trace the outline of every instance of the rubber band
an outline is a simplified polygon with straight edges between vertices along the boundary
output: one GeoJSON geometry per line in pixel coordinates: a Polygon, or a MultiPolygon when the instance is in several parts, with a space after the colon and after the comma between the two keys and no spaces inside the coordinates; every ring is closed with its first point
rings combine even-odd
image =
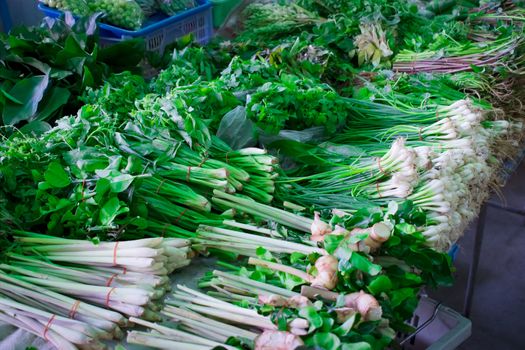
{"type": "Polygon", "coordinates": [[[81,193],[81,201],[83,202],[85,201],[85,197],[84,195],[86,180],[84,179],[82,180],[81,193]]]}
{"type": "Polygon", "coordinates": [[[420,126],[419,131],[419,140],[422,141],[423,141],[422,133],[422,129],[420,126]]]}
{"type": "Polygon", "coordinates": [[[165,234],[167,229],[170,225],[171,224],[167,223],[163,226],[163,229],[161,235],[163,238],[165,234]]]}
{"type": "Polygon", "coordinates": [[[379,198],[383,198],[380,192],[379,186],[379,182],[376,182],[376,188],[379,198]]]}
{"type": "Polygon", "coordinates": [[[162,186],[166,180],[167,179],[163,179],[160,183],[158,187],[157,188],[156,193],[157,195],[160,191],[162,187],[162,186]]]}
{"type": "Polygon", "coordinates": [[[76,300],[72,307],[71,308],[68,315],[69,315],[69,318],[74,319],[75,316],[79,307],[80,303],[81,303],[80,300],[76,300]]]}
{"type": "Polygon", "coordinates": [[[50,328],[50,327],[56,316],[57,315],[53,314],[48,321],[44,329],[43,334],[43,338],[47,341],[49,341],[48,337],[47,339],[47,334],[50,328]]]}
{"type": "Polygon", "coordinates": [[[125,267],[123,267],[123,271],[122,274],[125,275],[127,271],[127,268],[125,267]]]}
{"type": "Polygon", "coordinates": [[[110,297],[111,293],[115,290],[115,287],[112,287],[107,294],[105,300],[105,306],[108,307],[109,307],[110,297]]]}
{"type": "Polygon", "coordinates": [[[193,167],[189,166],[188,169],[186,176],[186,182],[190,182],[191,168],[193,167]]]}
{"type": "Polygon", "coordinates": [[[381,173],[384,173],[382,174],[387,175],[383,168],[382,168],[381,164],[381,160],[378,156],[377,161],[378,167],[381,173]]]}
{"type": "Polygon", "coordinates": [[[106,287],[110,287],[112,283],[115,278],[116,277],[120,274],[118,273],[114,273],[108,280],[106,284],[106,287]]]}
{"type": "Polygon", "coordinates": [[[439,112],[437,109],[436,112],[435,116],[437,121],[441,120],[439,118],[439,112]]]}
{"type": "Polygon", "coordinates": [[[117,262],[117,251],[119,243],[119,242],[118,240],[115,244],[113,251],[113,266],[117,266],[118,265],[117,262]]]}
{"type": "Polygon", "coordinates": [[[180,219],[181,219],[188,209],[186,209],[188,208],[184,209],[180,215],[178,216],[174,222],[174,225],[177,224],[180,219]]]}
{"type": "Polygon", "coordinates": [[[229,158],[228,158],[230,151],[228,151],[225,156],[226,162],[228,165],[229,163],[229,158]]]}
{"type": "Polygon", "coordinates": [[[197,167],[200,167],[198,168],[202,167],[202,165],[210,159],[206,156],[207,157],[204,157],[200,163],[199,163],[197,167]]]}

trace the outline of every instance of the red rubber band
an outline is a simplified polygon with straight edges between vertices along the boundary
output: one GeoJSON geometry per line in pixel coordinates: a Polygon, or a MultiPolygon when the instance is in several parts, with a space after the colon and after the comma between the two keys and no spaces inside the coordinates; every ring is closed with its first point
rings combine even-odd
{"type": "Polygon", "coordinates": [[[105,299],[105,303],[106,307],[109,307],[110,297],[111,293],[115,290],[115,287],[112,287],[107,294],[105,299]]]}
{"type": "Polygon", "coordinates": [[[81,303],[80,300],[76,300],[69,312],[69,318],[74,319],[75,316],[79,307],[80,303],[81,303]]]}
{"type": "Polygon", "coordinates": [[[119,242],[118,240],[115,244],[113,252],[113,265],[116,266],[117,266],[117,251],[119,243],[119,242]]]}
{"type": "Polygon", "coordinates": [[[190,182],[191,168],[193,167],[189,166],[188,169],[186,176],[186,181],[189,182],[190,182]]]}
{"type": "Polygon", "coordinates": [[[181,219],[188,209],[184,209],[182,213],[178,216],[174,222],[174,224],[177,224],[180,219],[181,219]]]}
{"type": "Polygon", "coordinates": [[[204,158],[203,158],[201,162],[200,162],[198,166],[199,168],[203,166],[201,165],[205,165],[203,164],[210,158],[206,157],[204,158]]]}
{"type": "Polygon", "coordinates": [[[156,194],[158,194],[160,190],[161,189],[163,184],[166,180],[164,178],[160,183],[158,187],[157,186],[156,194]]]}
{"type": "Polygon", "coordinates": [[[81,189],[81,201],[83,202],[85,201],[85,197],[84,193],[86,181],[87,180],[83,179],[81,189]]]}
{"type": "Polygon", "coordinates": [[[379,197],[379,198],[383,198],[380,192],[379,187],[379,182],[376,182],[376,189],[378,193],[379,197]]]}
{"type": "Polygon", "coordinates": [[[127,268],[125,267],[123,267],[123,271],[122,274],[125,275],[127,271],[127,268]]]}
{"type": "Polygon", "coordinates": [[[386,173],[382,167],[381,164],[381,160],[378,156],[377,161],[378,167],[381,173],[384,173],[382,174],[386,175],[386,173]]]}
{"type": "Polygon", "coordinates": [[[170,225],[171,224],[167,223],[163,226],[163,229],[161,235],[163,238],[165,234],[167,229],[170,225]]]}
{"type": "Polygon", "coordinates": [[[54,320],[56,316],[57,315],[53,314],[48,321],[44,329],[43,334],[43,338],[47,341],[49,341],[48,337],[47,339],[47,334],[51,325],[54,320]]]}
{"type": "Polygon", "coordinates": [[[118,273],[114,273],[108,280],[106,284],[107,287],[111,286],[112,283],[115,277],[116,277],[120,274],[118,273]]]}

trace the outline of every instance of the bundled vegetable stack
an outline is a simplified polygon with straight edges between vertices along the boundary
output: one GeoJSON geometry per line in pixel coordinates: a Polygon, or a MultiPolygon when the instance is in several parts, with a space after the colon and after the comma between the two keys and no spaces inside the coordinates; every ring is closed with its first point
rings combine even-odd
{"type": "Polygon", "coordinates": [[[48,340],[60,349],[73,348],[73,344],[95,348],[103,347],[98,341],[122,337],[121,327],[128,324],[124,316],[133,316],[153,320],[159,320],[157,301],[170,289],[169,275],[175,270],[190,264],[189,242],[182,239],[157,238],[120,242],[92,242],[84,240],[72,240],[25,232],[16,231],[14,247],[6,253],[7,262],[0,265],[0,302],[4,306],[0,314],[0,319],[20,327],[48,340]]]}

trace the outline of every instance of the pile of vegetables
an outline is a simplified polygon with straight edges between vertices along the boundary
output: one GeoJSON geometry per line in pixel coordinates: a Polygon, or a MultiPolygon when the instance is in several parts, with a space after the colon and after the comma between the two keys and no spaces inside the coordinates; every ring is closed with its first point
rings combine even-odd
{"type": "Polygon", "coordinates": [[[196,0],[38,0],[43,4],[49,7],[58,9],[62,11],[68,11],[77,16],[89,16],[95,14],[102,14],[102,21],[129,30],[139,30],[150,16],[160,11],[167,16],[173,16],[185,10],[195,7],[197,4],[196,0]]]}
{"type": "Polygon", "coordinates": [[[0,103],[1,119],[0,124],[7,127],[0,129],[0,136],[9,136],[15,127],[26,132],[40,133],[49,130],[52,122],[64,115],[75,113],[81,105],[79,98],[88,87],[97,87],[113,73],[124,71],[140,72],[138,65],[144,56],[144,44],[139,40],[133,40],[120,43],[110,48],[101,48],[98,44],[98,38],[96,31],[95,17],[72,20],[51,20],[43,22],[40,27],[21,27],[0,36],[0,103]],[[120,55],[125,55],[126,60],[119,59],[120,55]]]}
{"type": "MultiPolygon", "coordinates": [[[[98,50],[93,37],[70,33],[68,38],[34,29],[11,34],[0,47],[2,96],[0,100],[5,125],[0,146],[0,305],[0,320],[18,326],[63,348],[103,348],[103,340],[123,337],[122,328],[138,324],[142,329],[128,332],[127,342],[158,348],[294,349],[303,346],[325,349],[382,349],[396,345],[396,334],[415,331],[405,323],[415,313],[421,288],[453,284],[453,266],[447,251],[456,242],[498,180],[501,163],[515,155],[524,134],[519,90],[513,91],[523,72],[523,8],[511,2],[452,1],[450,6],[423,1],[322,1],[299,0],[283,3],[253,3],[245,13],[244,29],[234,39],[203,48],[189,46],[174,51],[166,68],[149,81],[132,69],[143,57],[139,51],[130,67],[112,65],[111,55],[124,52],[117,47],[98,50]],[[171,273],[201,259],[195,255],[213,256],[217,266],[203,275],[196,288],[180,284],[170,293],[171,273]],[[51,47],[59,51],[38,58],[32,54],[51,47]],[[80,60],[82,68],[69,66],[80,60]],[[161,306],[163,295],[171,294],[161,306]],[[8,74],[16,66],[17,75],[8,74]]],[[[192,1],[135,1],[141,12],[158,5],[167,12],[195,6],[192,1]]],[[[94,17],[85,28],[94,29],[94,17]]],[[[131,21],[119,11],[120,20],[131,21]]]]}

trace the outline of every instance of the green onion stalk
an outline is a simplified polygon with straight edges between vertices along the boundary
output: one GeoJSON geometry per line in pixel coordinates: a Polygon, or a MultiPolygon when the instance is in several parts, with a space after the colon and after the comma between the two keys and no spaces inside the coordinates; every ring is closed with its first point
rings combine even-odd
{"type": "MultiPolygon", "coordinates": [[[[279,179],[282,200],[289,200],[304,206],[314,206],[317,210],[326,207],[324,195],[334,199],[337,195],[341,201],[336,202],[339,209],[348,209],[352,210],[359,209],[361,198],[366,202],[386,203],[390,198],[407,198],[418,181],[416,162],[416,153],[412,149],[405,146],[404,138],[399,138],[389,146],[379,145],[387,149],[380,157],[366,156],[367,157],[358,156],[348,157],[344,163],[328,164],[312,171],[313,175],[286,177],[279,179]]],[[[329,208],[333,208],[334,203],[327,203],[329,208]]]]}
{"type": "Polygon", "coordinates": [[[424,72],[439,73],[454,73],[466,71],[471,71],[473,66],[494,68],[501,67],[507,67],[513,63],[519,63],[519,58],[514,58],[514,52],[522,43],[522,38],[517,33],[516,35],[504,36],[494,40],[489,40],[478,43],[468,42],[446,47],[443,51],[426,51],[417,53],[412,51],[404,50],[397,54],[394,59],[393,70],[398,73],[407,73],[411,74],[424,72]]]}

